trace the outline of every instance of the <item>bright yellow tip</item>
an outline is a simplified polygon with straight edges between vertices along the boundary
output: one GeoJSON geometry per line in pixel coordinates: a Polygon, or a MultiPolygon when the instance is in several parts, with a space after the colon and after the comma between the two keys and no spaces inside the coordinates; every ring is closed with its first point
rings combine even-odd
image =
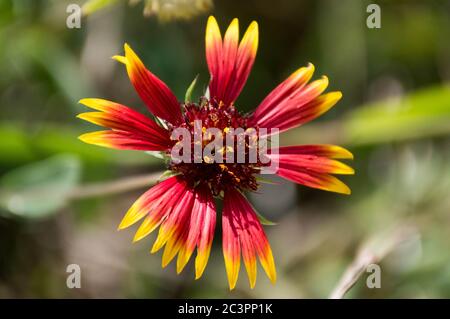
{"type": "Polygon", "coordinates": [[[239,47],[240,53],[243,53],[243,51],[248,51],[253,57],[256,55],[258,47],[259,39],[259,29],[257,21],[253,21],[249,26],[246,31],[242,39],[239,47]]]}
{"type": "Polygon", "coordinates": [[[333,94],[334,99],[339,100],[343,97],[341,96],[343,96],[341,91],[337,91],[333,92],[330,92],[330,94],[333,94]]]}
{"type": "Polygon", "coordinates": [[[176,268],[177,274],[180,274],[190,259],[190,256],[191,258],[193,252],[192,250],[188,250],[186,246],[184,244],[183,247],[180,249],[177,260],[177,266],[176,268]]]}
{"type": "Polygon", "coordinates": [[[96,98],[83,98],[85,99],[81,99],[78,103],[82,104],[88,107],[99,111],[106,112],[113,107],[118,104],[116,103],[108,100],[96,98]]]}
{"type": "Polygon", "coordinates": [[[236,27],[238,30],[239,26],[239,22],[238,18],[233,18],[233,19],[228,28],[228,30],[236,30],[236,27]]]}
{"type": "Polygon", "coordinates": [[[126,57],[124,56],[116,55],[111,58],[121,63],[126,65],[128,61],[126,57]]]}
{"type": "Polygon", "coordinates": [[[205,269],[208,262],[209,257],[211,248],[211,244],[205,251],[197,251],[197,255],[195,261],[195,279],[198,280],[202,275],[205,269]]]}
{"type": "Polygon", "coordinates": [[[214,43],[218,43],[221,42],[221,36],[220,29],[214,16],[210,16],[207,23],[205,41],[206,39],[206,45],[208,49],[214,47],[214,43]]]}
{"type": "Polygon", "coordinates": [[[333,181],[329,184],[324,186],[323,189],[326,190],[342,194],[349,195],[351,194],[351,189],[344,183],[338,179],[333,177],[333,181]]]}
{"type": "Polygon", "coordinates": [[[236,39],[236,41],[238,41],[239,35],[239,22],[237,18],[234,18],[227,29],[226,33],[225,34],[225,39],[229,38],[236,39]]]}
{"type": "Polygon", "coordinates": [[[152,254],[155,253],[163,247],[169,239],[172,232],[169,232],[164,229],[164,225],[160,227],[158,235],[156,240],[152,247],[151,252],[152,254]]]}
{"type": "Polygon", "coordinates": [[[92,123],[95,124],[102,126],[104,125],[104,121],[103,123],[105,113],[101,112],[86,112],[84,113],[78,114],[76,117],[92,123]]]}
{"type": "Polygon", "coordinates": [[[155,223],[154,220],[151,215],[150,215],[145,218],[143,222],[137,231],[133,239],[133,242],[136,242],[142,239],[154,231],[154,230],[158,225],[158,223],[155,223]]]}
{"type": "Polygon", "coordinates": [[[124,45],[125,56],[128,61],[129,57],[131,60],[137,55],[135,53],[130,46],[126,43],[124,45]]]}
{"type": "Polygon", "coordinates": [[[354,159],[354,157],[352,153],[346,149],[342,147],[333,145],[329,147],[331,148],[330,149],[333,154],[332,158],[341,159],[354,159]]]}
{"type": "Polygon", "coordinates": [[[326,112],[338,102],[342,97],[342,93],[338,91],[336,92],[332,92],[319,96],[316,101],[319,103],[317,110],[319,115],[324,113],[326,112]]]}
{"type": "Polygon", "coordinates": [[[125,215],[118,227],[118,231],[128,227],[132,225],[143,218],[148,212],[140,207],[140,205],[139,201],[136,201],[132,206],[125,215]]]}
{"type": "Polygon", "coordinates": [[[102,99],[94,98],[85,98],[80,100],[79,99],[78,103],[94,109],[95,109],[99,108],[96,106],[100,105],[104,105],[109,103],[107,102],[112,103],[110,102],[102,99]]]}
{"type": "Polygon", "coordinates": [[[271,248],[268,246],[266,252],[264,256],[260,256],[260,261],[263,268],[270,281],[274,284],[276,281],[276,277],[277,277],[276,273],[276,269],[275,265],[271,248]]]}
{"type": "Polygon", "coordinates": [[[94,144],[100,146],[107,147],[111,147],[111,143],[106,140],[108,139],[105,139],[104,135],[106,131],[96,131],[94,132],[86,133],[79,136],[78,139],[79,139],[85,143],[90,144],[94,144]]]}
{"type": "Polygon", "coordinates": [[[165,268],[173,259],[176,255],[180,249],[182,244],[181,240],[172,238],[168,240],[163,253],[162,260],[162,267],[165,268]]]}
{"type": "Polygon", "coordinates": [[[257,269],[256,258],[253,258],[253,260],[245,262],[244,260],[245,267],[248,275],[248,276],[250,288],[252,289],[255,287],[257,275],[257,269]]]}
{"type": "Polygon", "coordinates": [[[129,66],[129,64],[142,64],[142,63],[138,56],[126,42],[124,45],[125,57],[127,60],[127,66],[129,66]]]}
{"type": "Polygon", "coordinates": [[[343,163],[336,161],[336,167],[332,172],[332,174],[351,175],[352,175],[355,173],[354,169],[347,165],[343,163]]]}
{"type": "Polygon", "coordinates": [[[316,82],[319,89],[322,92],[327,88],[329,84],[329,80],[327,76],[323,75],[320,80],[314,81],[316,82]]]}
{"type": "Polygon", "coordinates": [[[336,190],[336,192],[346,195],[351,195],[351,190],[347,185],[343,184],[343,186],[338,190],[336,190]]]}
{"type": "Polygon", "coordinates": [[[294,82],[299,86],[303,85],[309,81],[312,77],[315,71],[315,66],[311,63],[307,63],[309,64],[305,67],[301,67],[291,75],[290,79],[294,82]]]}
{"type": "Polygon", "coordinates": [[[343,156],[339,158],[346,159],[352,159],[352,160],[354,159],[354,155],[349,151],[345,149],[341,149],[343,150],[340,156],[343,156]]]}
{"type": "Polygon", "coordinates": [[[210,15],[208,18],[207,25],[207,29],[210,28],[215,28],[217,27],[218,29],[218,24],[216,18],[214,16],[210,15]]]}
{"type": "Polygon", "coordinates": [[[231,260],[231,258],[229,258],[225,257],[225,264],[229,285],[229,289],[232,290],[235,288],[238,279],[240,266],[240,258],[236,260],[231,260]]]}

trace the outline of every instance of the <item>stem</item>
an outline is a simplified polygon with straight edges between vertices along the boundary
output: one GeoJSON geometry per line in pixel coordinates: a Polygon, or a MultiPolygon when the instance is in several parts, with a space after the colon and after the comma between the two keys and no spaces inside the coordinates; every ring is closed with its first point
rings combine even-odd
{"type": "Polygon", "coordinates": [[[68,195],[68,200],[73,200],[86,198],[99,196],[110,195],[124,192],[154,185],[159,179],[164,172],[156,172],[156,173],[124,178],[114,181],[110,182],[94,183],[90,184],[82,185],[73,189],[68,195]]]}
{"type": "Polygon", "coordinates": [[[380,262],[384,257],[396,249],[406,241],[414,239],[418,234],[417,230],[414,227],[406,225],[407,226],[400,226],[392,230],[378,235],[372,238],[362,246],[352,263],[349,265],[331,294],[329,298],[332,299],[342,299],[349,290],[355,285],[358,280],[366,271],[369,265],[380,262]]]}

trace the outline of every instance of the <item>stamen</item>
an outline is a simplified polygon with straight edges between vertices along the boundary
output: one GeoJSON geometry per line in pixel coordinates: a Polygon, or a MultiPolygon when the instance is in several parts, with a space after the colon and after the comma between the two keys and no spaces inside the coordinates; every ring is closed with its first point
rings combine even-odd
{"type": "MultiPolygon", "coordinates": [[[[194,163],[193,158],[190,163],[177,163],[169,162],[169,168],[174,171],[182,174],[189,184],[195,186],[200,184],[208,186],[216,197],[221,195],[227,188],[232,187],[244,191],[253,191],[257,190],[258,186],[255,176],[260,170],[263,164],[259,162],[253,163],[234,163],[237,144],[235,135],[234,146],[225,145],[218,150],[223,156],[223,163],[215,163],[213,157],[209,156],[202,156],[202,163],[194,163]]],[[[216,128],[223,132],[224,138],[226,134],[230,133],[232,129],[242,128],[245,132],[258,131],[257,128],[248,127],[247,122],[247,118],[239,113],[233,105],[226,106],[223,102],[217,102],[215,99],[209,100],[202,98],[198,104],[194,103],[188,103],[183,105],[185,122],[179,127],[187,128],[191,133],[192,139],[192,150],[194,144],[198,145],[200,144],[204,147],[211,141],[212,136],[208,130],[210,128],[216,128]],[[200,120],[202,124],[202,142],[194,141],[194,122],[200,120]]],[[[249,150],[257,145],[258,139],[258,134],[249,137],[245,142],[245,146],[246,158],[249,150]]]]}

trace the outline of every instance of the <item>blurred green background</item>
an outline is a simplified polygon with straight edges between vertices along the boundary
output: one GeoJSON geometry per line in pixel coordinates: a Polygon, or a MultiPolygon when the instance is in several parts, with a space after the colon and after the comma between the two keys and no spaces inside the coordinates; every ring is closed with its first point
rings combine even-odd
{"type": "MultiPolygon", "coordinates": [[[[107,297],[203,297],[326,298],[334,290],[349,267],[375,261],[381,266],[381,289],[368,289],[365,284],[368,273],[364,272],[346,298],[449,298],[450,294],[450,17],[450,1],[377,1],[381,8],[381,29],[369,29],[366,25],[368,1],[352,0],[215,1],[207,13],[188,14],[189,19],[171,20],[155,11],[151,17],[143,17],[143,3],[131,7],[124,1],[116,1],[81,19],[81,29],[67,29],[67,4],[86,2],[71,0],[1,0],[0,8],[0,297],[42,297],[46,298],[107,297]],[[86,110],[76,102],[83,97],[100,97],[120,102],[147,112],[130,84],[123,67],[110,57],[122,53],[124,41],[132,46],[150,69],[167,83],[181,100],[192,79],[199,74],[196,96],[206,87],[208,76],[204,54],[204,34],[208,12],[215,15],[223,30],[233,17],[239,17],[242,31],[253,19],[260,25],[260,46],[254,69],[237,104],[243,110],[250,111],[281,81],[297,68],[311,61],[316,67],[316,78],[325,73],[330,79],[330,90],[342,90],[344,98],[332,110],[317,120],[282,136],[282,144],[336,143],[353,151],[356,175],[344,178],[354,192],[350,197],[309,189],[278,180],[279,185],[263,185],[261,193],[249,196],[259,212],[278,225],[265,227],[274,252],[279,280],[273,288],[260,268],[256,289],[249,290],[246,275],[242,269],[237,290],[228,292],[221,248],[221,233],[218,227],[209,264],[202,278],[194,282],[192,263],[177,277],[173,264],[161,270],[161,256],[148,254],[155,236],[131,245],[134,229],[118,232],[116,228],[127,209],[146,188],[110,195],[77,198],[72,194],[90,183],[113,181],[122,178],[164,170],[155,158],[139,152],[110,150],[84,144],[76,138],[80,133],[95,130],[94,126],[76,119],[75,115],[86,110]],[[80,265],[82,289],[67,289],[66,284],[66,266],[73,263],[80,265]]],[[[193,10],[196,0],[187,0],[188,5],[174,10],[193,10]]]]}

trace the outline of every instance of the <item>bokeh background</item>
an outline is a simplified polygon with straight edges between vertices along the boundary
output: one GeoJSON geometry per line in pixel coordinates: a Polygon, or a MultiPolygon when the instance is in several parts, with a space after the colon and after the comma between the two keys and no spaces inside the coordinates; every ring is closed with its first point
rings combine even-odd
{"type": "Polygon", "coordinates": [[[448,1],[377,1],[381,8],[381,29],[369,29],[366,25],[368,1],[352,0],[251,0],[245,1],[215,0],[211,9],[206,1],[186,0],[181,7],[171,7],[169,14],[164,11],[164,0],[153,0],[143,16],[144,3],[128,6],[127,1],[100,1],[105,5],[81,20],[81,29],[68,29],[66,8],[69,3],[85,4],[86,0],[1,0],[0,10],[0,297],[91,298],[111,298],[204,297],[325,298],[360,276],[346,298],[450,298],[450,34],[450,5],[448,1]],[[336,143],[353,151],[356,175],[343,178],[353,190],[351,197],[309,189],[278,180],[279,185],[263,185],[260,193],[249,197],[260,213],[275,222],[276,226],[265,226],[277,262],[278,282],[273,287],[260,269],[256,289],[249,290],[246,275],[242,269],[237,289],[229,293],[224,269],[219,225],[209,264],[202,278],[194,282],[192,263],[177,277],[173,264],[161,270],[161,255],[148,253],[155,236],[131,245],[134,229],[118,232],[116,228],[126,210],[146,188],[108,194],[83,192],[86,186],[164,170],[159,161],[149,155],[131,151],[114,151],[84,144],[76,138],[80,133],[95,130],[94,126],[74,118],[86,109],[76,102],[82,97],[100,97],[121,102],[147,112],[130,84],[123,67],[110,57],[122,53],[123,42],[128,42],[140,55],[147,66],[170,86],[181,100],[194,77],[199,73],[198,97],[206,86],[208,77],[204,54],[204,32],[208,13],[214,13],[223,29],[235,17],[239,17],[242,30],[255,18],[260,25],[260,48],[253,72],[237,104],[242,110],[250,111],[281,81],[297,68],[311,61],[316,67],[316,77],[326,73],[330,79],[330,90],[342,90],[344,97],[337,106],[319,119],[282,136],[282,144],[336,143]],[[381,266],[381,289],[367,289],[365,266],[374,261],[381,266]],[[74,263],[81,266],[81,289],[68,289],[66,267],[74,263]]]}

